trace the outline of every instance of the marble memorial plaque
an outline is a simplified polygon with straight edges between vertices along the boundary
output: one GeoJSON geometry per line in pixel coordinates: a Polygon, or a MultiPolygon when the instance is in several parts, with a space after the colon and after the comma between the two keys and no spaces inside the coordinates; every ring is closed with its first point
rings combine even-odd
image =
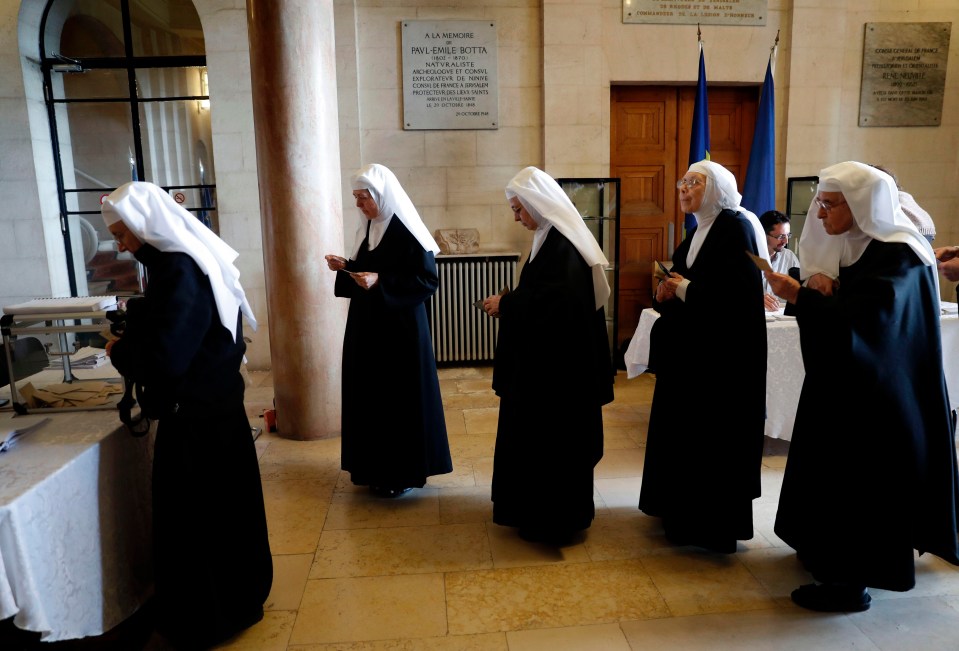
{"type": "Polygon", "coordinates": [[[767,0],[683,0],[679,1],[655,0],[623,0],[623,23],[695,24],[732,25],[765,25],[767,18],[767,0]]]}
{"type": "Polygon", "coordinates": [[[951,31],[951,23],[865,23],[865,30],[859,115],[859,127],[918,126],[940,126],[951,31]]]}
{"type": "Polygon", "coordinates": [[[403,96],[404,100],[404,128],[408,130],[443,129],[498,129],[498,84],[496,24],[492,21],[425,21],[409,20],[402,23],[403,96]]]}

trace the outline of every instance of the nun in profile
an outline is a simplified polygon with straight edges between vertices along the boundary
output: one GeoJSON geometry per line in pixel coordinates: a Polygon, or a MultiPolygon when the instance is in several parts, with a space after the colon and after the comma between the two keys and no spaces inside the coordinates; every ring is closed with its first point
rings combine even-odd
{"type": "Polygon", "coordinates": [[[443,408],[425,303],[439,287],[434,255],[440,250],[392,170],[374,163],[358,170],[352,178],[353,194],[358,211],[354,248],[349,259],[332,254],[325,256],[329,269],[336,271],[334,295],[351,299],[343,344],[341,468],[350,472],[353,484],[369,487],[378,497],[395,498],[425,485],[428,477],[453,471],[443,408]]]}
{"type": "Polygon", "coordinates": [[[161,188],[147,182],[131,182],[110,193],[102,205],[102,215],[121,252],[130,251],[149,271],[144,297],[130,300],[123,337],[108,344],[107,351],[116,370],[145,388],[152,415],[158,419],[154,453],[152,487],[156,630],[178,648],[208,648],[235,635],[263,618],[263,605],[271,589],[273,568],[257,457],[243,401],[245,385],[240,369],[246,346],[242,335],[241,314],[253,328],[257,325],[233,263],[238,254],[161,188]]]}
{"type": "Polygon", "coordinates": [[[593,471],[603,454],[603,405],[613,401],[613,372],[605,319],[605,307],[611,292],[605,273],[609,263],[576,208],[553,178],[533,166],[518,172],[505,189],[514,220],[533,233],[532,250],[515,288],[502,296],[489,296],[484,301],[485,312],[500,319],[492,387],[500,399],[492,484],[493,522],[516,528],[524,540],[558,546],[568,544],[579,532],[589,527],[594,517],[593,471]]]}
{"type": "Polygon", "coordinates": [[[661,314],[651,333],[650,365],[657,373],[649,422],[639,509],[650,516],[661,518],[666,538],[676,546],[690,545],[721,553],[735,553],[739,541],[753,538],[752,500],[759,497],[764,436],[767,353],[764,296],[761,273],[746,252],[770,262],[765,232],[756,216],[742,207],[735,176],[721,165],[705,159],[691,165],[677,185],[682,212],[696,216],[697,223],[674,253],[671,274],[656,287],[654,306],[661,314]]]}

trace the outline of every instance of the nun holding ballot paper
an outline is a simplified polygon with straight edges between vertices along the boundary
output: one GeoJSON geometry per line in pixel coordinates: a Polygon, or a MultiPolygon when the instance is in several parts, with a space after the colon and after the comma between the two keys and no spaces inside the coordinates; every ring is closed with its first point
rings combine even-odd
{"type": "Polygon", "coordinates": [[[517,528],[520,538],[530,541],[562,546],[591,525],[594,516],[593,471],[603,454],[603,405],[613,401],[613,373],[604,313],[610,290],[606,277],[607,260],[573,204],[555,180],[534,166],[520,171],[505,188],[514,219],[533,233],[532,251],[512,292],[487,297],[483,303],[485,312],[500,319],[492,386],[500,400],[492,484],[493,522],[517,528]]]}
{"type": "Polygon", "coordinates": [[[792,600],[802,607],[820,611],[861,611],[870,607],[869,587],[904,592],[916,585],[915,552],[928,552],[959,566],[957,535],[959,484],[953,422],[943,367],[936,260],[930,245],[902,210],[897,187],[891,176],[862,162],[847,161],[820,170],[817,195],[810,206],[800,243],[802,285],[786,275],[765,272],[776,293],[793,304],[799,327],[805,375],[781,490],[774,532],[792,548],[815,581],[793,590],[792,600]]]}
{"type": "Polygon", "coordinates": [[[238,254],[155,184],[134,181],[121,186],[106,198],[102,206],[104,220],[118,243],[118,251],[129,251],[147,268],[149,281],[144,296],[128,302],[126,326],[122,337],[107,346],[113,364],[121,374],[145,387],[158,422],[153,463],[153,521],[156,629],[178,648],[206,648],[226,639],[260,620],[272,582],[272,564],[258,463],[243,400],[245,385],[239,369],[246,349],[241,328],[241,313],[254,329],[256,324],[233,262],[238,254]]]}
{"type": "Polygon", "coordinates": [[[325,256],[329,269],[336,271],[334,295],[351,299],[343,344],[341,465],[356,485],[369,486],[374,494],[393,499],[425,485],[428,477],[453,471],[442,403],[425,304],[439,286],[434,255],[440,250],[393,172],[378,163],[361,168],[352,178],[353,193],[358,210],[356,235],[350,260],[331,254],[325,256]]]}

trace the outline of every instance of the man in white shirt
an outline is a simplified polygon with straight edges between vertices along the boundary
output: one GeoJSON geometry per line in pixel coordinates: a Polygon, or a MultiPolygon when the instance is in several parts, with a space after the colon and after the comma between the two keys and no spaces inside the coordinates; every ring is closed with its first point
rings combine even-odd
{"type": "MultiPolygon", "coordinates": [[[[800,267],[798,257],[790,250],[786,246],[791,235],[789,217],[776,210],[770,210],[760,215],[759,220],[766,234],[766,242],[772,267],[777,273],[788,274],[790,269],[794,267],[800,267]]],[[[763,279],[764,303],[766,311],[779,311],[783,306],[786,300],[775,296],[764,275],[763,279]]]]}

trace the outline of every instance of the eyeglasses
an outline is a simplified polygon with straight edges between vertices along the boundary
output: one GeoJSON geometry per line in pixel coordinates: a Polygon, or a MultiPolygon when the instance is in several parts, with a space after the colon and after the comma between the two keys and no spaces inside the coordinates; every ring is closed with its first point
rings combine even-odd
{"type": "Polygon", "coordinates": [[[767,234],[767,237],[781,241],[787,241],[791,237],[791,233],[784,233],[779,235],[775,235],[767,234]]]}
{"type": "Polygon", "coordinates": [[[839,206],[846,204],[845,200],[835,204],[828,203],[817,198],[813,200],[819,207],[827,212],[827,213],[839,206]]]}
{"type": "Polygon", "coordinates": [[[677,189],[682,189],[684,186],[690,189],[695,187],[704,183],[702,180],[694,178],[690,179],[684,179],[677,181],[676,185],[677,189]]]}

